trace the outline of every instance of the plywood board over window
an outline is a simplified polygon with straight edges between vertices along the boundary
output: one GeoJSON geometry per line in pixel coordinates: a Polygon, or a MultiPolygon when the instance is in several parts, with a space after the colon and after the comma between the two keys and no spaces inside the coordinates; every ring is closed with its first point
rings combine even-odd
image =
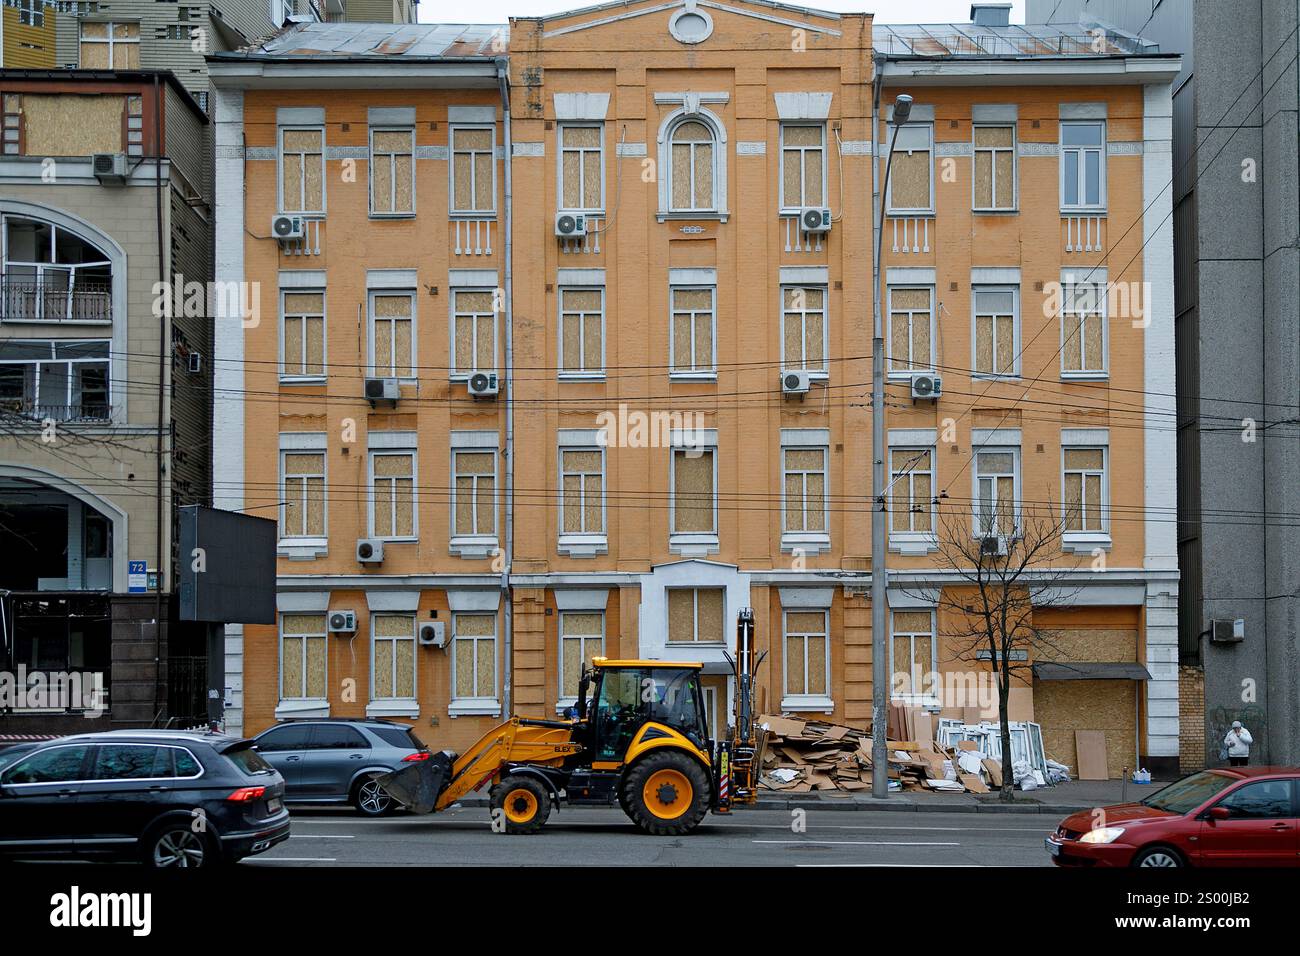
{"type": "Polygon", "coordinates": [[[674,522],[673,531],[679,533],[712,533],[714,529],[714,454],[712,450],[704,451],[679,449],[674,451],[674,522]]]}
{"type": "Polygon", "coordinates": [[[123,133],[125,97],[109,95],[54,95],[24,94],[23,101],[26,151],[28,155],[53,156],[83,156],[99,152],[124,152],[123,133]]]}

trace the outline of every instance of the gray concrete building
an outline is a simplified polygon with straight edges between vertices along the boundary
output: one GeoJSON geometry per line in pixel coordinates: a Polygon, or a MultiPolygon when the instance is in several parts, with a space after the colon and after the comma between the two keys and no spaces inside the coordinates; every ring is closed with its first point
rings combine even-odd
{"type": "Polygon", "coordinates": [[[1182,53],[1184,69],[1174,85],[1174,203],[1178,374],[1179,560],[1182,576],[1180,651],[1185,693],[1192,703],[1203,695],[1203,735],[1183,733],[1184,768],[1217,764],[1224,734],[1238,718],[1255,736],[1251,762],[1300,763],[1300,437],[1300,157],[1297,152],[1300,79],[1296,58],[1300,5],[1291,0],[1028,0],[1028,19],[1117,27],[1160,43],[1162,51],[1182,53]]]}

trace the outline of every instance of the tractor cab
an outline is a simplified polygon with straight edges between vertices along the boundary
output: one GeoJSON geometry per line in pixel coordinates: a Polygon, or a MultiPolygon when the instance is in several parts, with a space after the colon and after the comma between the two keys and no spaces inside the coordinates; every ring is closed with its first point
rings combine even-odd
{"type": "Polygon", "coordinates": [[[711,753],[700,681],[702,664],[694,662],[673,662],[634,660],[613,660],[597,657],[583,674],[579,684],[578,719],[586,723],[584,744],[593,762],[621,764],[627,761],[634,742],[639,744],[656,733],[667,736],[649,725],[660,725],[686,737],[703,756],[711,753]]]}

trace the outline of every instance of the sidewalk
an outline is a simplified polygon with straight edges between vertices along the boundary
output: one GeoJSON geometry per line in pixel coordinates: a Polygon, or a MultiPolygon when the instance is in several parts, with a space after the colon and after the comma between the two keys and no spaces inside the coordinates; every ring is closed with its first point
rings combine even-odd
{"type": "Polygon", "coordinates": [[[1027,792],[1016,791],[1016,803],[1003,804],[996,793],[986,794],[926,792],[920,791],[893,793],[885,800],[875,800],[868,792],[817,791],[799,794],[761,790],[757,806],[761,809],[804,808],[822,810],[842,810],[957,813],[1018,813],[1062,815],[1096,807],[1140,800],[1162,787],[1163,781],[1141,786],[1129,782],[1124,795],[1124,781],[1117,779],[1105,781],[1073,781],[1027,792]]]}

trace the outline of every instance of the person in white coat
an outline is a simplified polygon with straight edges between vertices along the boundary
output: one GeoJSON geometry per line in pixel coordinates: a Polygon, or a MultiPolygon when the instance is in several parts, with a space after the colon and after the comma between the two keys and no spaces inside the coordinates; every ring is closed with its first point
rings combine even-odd
{"type": "Polygon", "coordinates": [[[1224,746],[1227,751],[1229,766],[1244,766],[1248,764],[1250,746],[1253,742],[1253,738],[1247,729],[1243,727],[1240,721],[1234,721],[1230,730],[1224,740],[1224,746]]]}

